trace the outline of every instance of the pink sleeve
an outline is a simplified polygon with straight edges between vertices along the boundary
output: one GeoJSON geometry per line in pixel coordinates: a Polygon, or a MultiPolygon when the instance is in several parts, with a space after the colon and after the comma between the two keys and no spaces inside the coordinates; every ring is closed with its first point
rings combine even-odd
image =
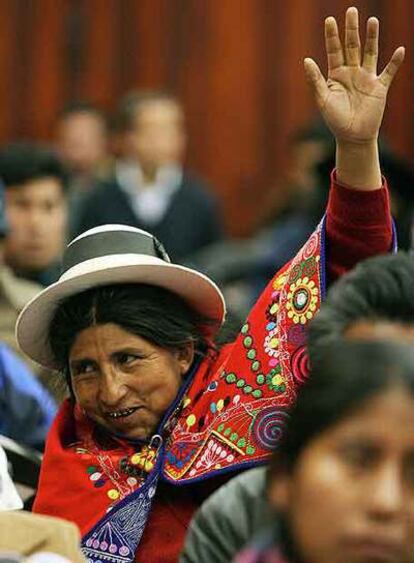
{"type": "Polygon", "coordinates": [[[335,170],[331,177],[331,186],[326,219],[326,258],[328,283],[331,283],[347,271],[351,269],[360,261],[371,256],[387,253],[392,248],[393,238],[393,230],[388,190],[385,178],[382,187],[371,191],[356,190],[340,184],[336,180],[335,170]]]}

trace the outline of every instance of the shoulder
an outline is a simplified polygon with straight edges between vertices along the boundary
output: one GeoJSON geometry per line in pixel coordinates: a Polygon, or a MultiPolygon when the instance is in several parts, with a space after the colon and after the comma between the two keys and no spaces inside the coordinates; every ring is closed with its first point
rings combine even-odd
{"type": "Polygon", "coordinates": [[[267,523],[268,513],[266,498],[266,467],[260,467],[245,472],[231,480],[219,489],[206,500],[197,512],[191,523],[180,563],[217,561],[217,563],[231,560],[233,556],[248,541],[250,537],[267,523]]]}
{"type": "Polygon", "coordinates": [[[38,294],[43,288],[42,286],[34,282],[17,277],[9,267],[4,264],[2,264],[0,271],[0,290],[8,302],[19,312],[25,305],[25,304],[38,294]]]}
{"type": "Polygon", "coordinates": [[[245,471],[229,481],[208,498],[200,510],[206,517],[213,513],[221,518],[225,521],[230,514],[232,520],[234,517],[233,510],[236,508],[242,511],[248,506],[250,506],[250,501],[253,500],[259,502],[266,502],[266,481],[267,467],[263,466],[245,471]],[[224,499],[226,500],[225,505],[222,504],[224,499]]]}
{"type": "Polygon", "coordinates": [[[116,178],[114,177],[96,183],[94,190],[95,193],[110,194],[122,192],[120,185],[116,178]]]}
{"type": "Polygon", "coordinates": [[[115,197],[121,190],[117,181],[114,177],[101,181],[97,181],[85,197],[83,201],[92,204],[96,204],[96,201],[100,201],[105,200],[109,198],[115,197]]]}
{"type": "Polygon", "coordinates": [[[203,200],[207,202],[216,202],[216,197],[214,189],[203,179],[197,175],[190,171],[184,171],[183,173],[181,185],[181,191],[185,192],[194,198],[198,198],[199,200],[203,200]]]}

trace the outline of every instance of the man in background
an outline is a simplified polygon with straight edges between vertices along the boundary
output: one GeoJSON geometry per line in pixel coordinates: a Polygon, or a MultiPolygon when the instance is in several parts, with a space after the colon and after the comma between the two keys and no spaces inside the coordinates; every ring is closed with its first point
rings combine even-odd
{"type": "Polygon", "coordinates": [[[116,165],[113,179],[98,186],[85,201],[80,213],[77,233],[105,223],[125,224],[148,230],[165,243],[167,250],[174,261],[185,258],[222,237],[222,227],[216,199],[203,182],[183,169],[183,163],[187,142],[184,113],[180,104],[176,98],[167,93],[154,91],[132,92],[121,102],[116,120],[120,157],[116,165]]]}
{"type": "Polygon", "coordinates": [[[60,158],[68,171],[70,192],[76,191],[81,192],[88,191],[97,179],[102,179],[107,173],[110,159],[108,152],[108,130],[106,117],[101,110],[92,104],[85,102],[75,102],[66,106],[58,116],[56,127],[56,147],[60,158]]]}
{"type": "MultiPolygon", "coordinates": [[[[2,262],[1,255],[5,239],[8,235],[8,224],[5,217],[4,188],[0,183],[0,434],[31,447],[42,449],[47,433],[56,413],[57,407],[51,393],[43,386],[49,383],[49,374],[42,370],[38,370],[37,377],[28,364],[28,360],[18,348],[14,331],[17,317],[23,306],[41,290],[41,286],[35,283],[15,276],[12,271],[2,262]]],[[[4,461],[0,447],[0,511],[2,507],[2,476],[1,466],[4,461]]]]}
{"type": "Polygon", "coordinates": [[[33,144],[23,143],[10,144],[0,151],[0,176],[5,189],[5,213],[8,227],[3,244],[3,261],[11,270],[15,276],[46,286],[54,282],[59,275],[61,255],[66,241],[67,229],[66,174],[62,164],[54,153],[47,149],[33,144]]]}
{"type": "Polygon", "coordinates": [[[55,141],[58,154],[68,173],[69,232],[75,232],[78,224],[80,208],[84,199],[99,181],[106,179],[111,174],[113,166],[113,160],[109,153],[108,125],[106,117],[99,108],[87,102],[73,102],[65,107],[58,116],[56,124],[56,134],[55,141]]]}

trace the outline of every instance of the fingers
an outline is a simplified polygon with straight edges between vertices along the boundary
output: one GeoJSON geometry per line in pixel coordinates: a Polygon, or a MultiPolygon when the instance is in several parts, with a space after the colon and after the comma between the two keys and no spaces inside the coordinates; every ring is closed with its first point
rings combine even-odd
{"type": "Polygon", "coordinates": [[[345,55],[347,66],[359,66],[361,59],[361,47],[359,33],[359,22],[358,11],[355,7],[351,7],[346,11],[345,32],[345,55]]]}
{"type": "Polygon", "coordinates": [[[392,81],[401,65],[404,59],[405,55],[405,47],[400,47],[395,50],[390,60],[379,77],[380,82],[388,89],[391,85],[392,81]]]}
{"type": "Polygon", "coordinates": [[[344,59],[341,42],[339,37],[338,28],[336,20],[332,17],[328,17],[325,21],[325,41],[328,64],[328,73],[341,66],[344,64],[344,59]]]}
{"type": "Polygon", "coordinates": [[[364,50],[363,62],[363,66],[367,71],[371,72],[376,73],[377,69],[378,53],[379,23],[378,18],[372,17],[368,19],[367,24],[366,38],[364,50]]]}
{"type": "Polygon", "coordinates": [[[305,58],[304,63],[305,75],[312,88],[314,92],[315,97],[319,106],[322,108],[329,93],[329,90],[326,82],[318,66],[313,59],[309,58],[305,58]]]}

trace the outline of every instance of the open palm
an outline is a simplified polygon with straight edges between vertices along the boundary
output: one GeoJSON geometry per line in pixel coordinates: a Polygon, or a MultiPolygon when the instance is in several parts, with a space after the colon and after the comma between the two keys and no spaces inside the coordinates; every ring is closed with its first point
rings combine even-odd
{"type": "Polygon", "coordinates": [[[377,77],[379,23],[376,18],[370,18],[367,23],[367,31],[362,63],[358,23],[358,12],[356,8],[349,8],[346,14],[345,37],[345,50],[343,51],[338,32],[338,27],[335,19],[331,17],[325,20],[325,37],[328,62],[328,80],[324,78],[317,64],[310,58],[305,59],[305,69],[307,77],[313,87],[318,105],[325,120],[335,137],[339,140],[363,143],[377,138],[385,107],[387,93],[392,80],[404,58],[404,48],[400,47],[396,50],[382,73],[377,77]]]}

